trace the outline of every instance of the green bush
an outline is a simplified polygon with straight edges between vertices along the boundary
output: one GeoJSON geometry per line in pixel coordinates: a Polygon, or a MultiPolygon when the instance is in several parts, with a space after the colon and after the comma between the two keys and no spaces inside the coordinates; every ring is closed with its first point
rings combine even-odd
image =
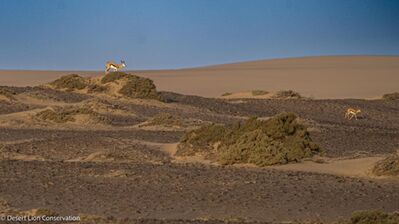
{"type": "Polygon", "coordinates": [[[302,98],[302,96],[298,93],[292,90],[281,90],[283,91],[278,91],[274,96],[274,98],[279,98],[283,99],[292,98],[302,98]]]}
{"type": "Polygon", "coordinates": [[[395,92],[393,93],[385,94],[383,95],[383,99],[388,100],[399,100],[399,92],[395,92]]]}
{"type": "Polygon", "coordinates": [[[114,81],[122,79],[129,76],[129,74],[121,72],[111,72],[107,74],[101,79],[101,83],[104,84],[111,82],[115,82],[114,81]]]}
{"type": "Polygon", "coordinates": [[[87,83],[86,79],[76,74],[70,74],[72,75],[67,75],[60,78],[50,83],[50,85],[51,85],[57,89],[66,89],[67,91],[80,90],[86,88],[88,84],[87,83]]]}
{"type": "Polygon", "coordinates": [[[156,91],[156,87],[151,79],[141,77],[133,75],[130,75],[126,78],[128,79],[124,86],[119,90],[119,93],[127,97],[132,98],[153,99],[160,99],[158,92],[156,91]]]}
{"type": "Polygon", "coordinates": [[[268,91],[260,90],[253,90],[252,93],[253,96],[256,96],[265,95],[269,93],[268,91]]]}
{"type": "Polygon", "coordinates": [[[372,170],[375,175],[381,176],[385,175],[386,176],[394,176],[399,175],[399,154],[393,154],[382,160],[376,163],[372,170]]]}
{"type": "Polygon", "coordinates": [[[291,113],[283,113],[265,121],[259,120],[255,118],[251,118],[243,122],[239,122],[229,128],[218,125],[208,125],[196,130],[191,131],[184,135],[178,147],[177,155],[193,155],[199,152],[205,153],[214,152],[217,161],[222,164],[227,165],[239,163],[251,163],[260,166],[265,166],[277,164],[285,164],[291,162],[297,162],[304,158],[310,157],[321,152],[319,146],[312,141],[304,126],[296,122],[296,116],[291,113]],[[218,142],[216,150],[214,146],[218,142]]]}

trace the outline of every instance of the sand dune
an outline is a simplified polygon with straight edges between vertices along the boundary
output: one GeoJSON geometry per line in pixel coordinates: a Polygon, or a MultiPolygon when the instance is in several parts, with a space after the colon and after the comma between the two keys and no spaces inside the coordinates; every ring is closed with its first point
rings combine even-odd
{"type": "MultiPolygon", "coordinates": [[[[323,57],[312,57],[266,60],[229,64],[186,69],[172,70],[132,71],[137,74],[153,79],[159,90],[173,91],[179,93],[213,97],[217,97],[226,92],[239,92],[260,89],[270,91],[276,91],[286,89],[292,89],[304,95],[319,98],[373,98],[378,97],[385,93],[399,91],[399,56],[394,57],[384,56],[328,56],[323,57]]],[[[59,76],[72,73],[68,71],[0,71],[0,85],[13,85],[20,86],[41,84],[53,80],[59,76]]],[[[103,72],[81,72],[75,71],[74,73],[90,76],[101,74],[103,72]]]]}

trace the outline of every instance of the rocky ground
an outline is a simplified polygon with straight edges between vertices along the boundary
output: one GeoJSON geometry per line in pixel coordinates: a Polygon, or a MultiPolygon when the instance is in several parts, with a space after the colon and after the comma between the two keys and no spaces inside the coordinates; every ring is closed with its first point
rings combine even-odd
{"type": "Polygon", "coordinates": [[[312,138],[323,148],[326,157],[333,158],[385,155],[399,150],[399,101],[346,99],[341,100],[281,99],[212,99],[165,92],[161,93],[162,102],[155,100],[134,100],[60,91],[41,87],[27,88],[17,88],[1,87],[12,93],[12,99],[0,101],[0,200],[8,205],[6,209],[25,211],[36,208],[48,209],[62,215],[76,215],[81,214],[104,217],[101,222],[140,223],[215,223],[278,222],[298,220],[318,220],[330,222],[349,217],[355,210],[382,210],[388,212],[399,211],[399,180],[395,178],[359,178],[317,173],[274,170],[265,168],[209,165],[198,163],[177,163],[171,154],[162,149],[165,144],[178,142],[184,132],[184,128],[155,127],[151,129],[141,128],[139,124],[161,113],[168,113],[183,119],[193,119],[203,122],[222,123],[228,125],[251,116],[269,117],[283,111],[296,113],[309,128],[312,138]],[[36,119],[35,113],[51,106],[89,105],[104,118],[101,122],[85,115],[74,122],[60,124],[36,119]],[[344,120],[344,114],[347,107],[361,108],[363,112],[358,120],[344,120]]]}

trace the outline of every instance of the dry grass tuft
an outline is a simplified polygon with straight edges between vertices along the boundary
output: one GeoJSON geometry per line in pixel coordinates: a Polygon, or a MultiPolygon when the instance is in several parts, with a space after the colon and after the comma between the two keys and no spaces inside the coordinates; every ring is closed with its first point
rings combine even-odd
{"type": "Polygon", "coordinates": [[[186,126],[184,122],[181,118],[168,113],[160,113],[148,120],[146,124],[142,125],[145,126],[156,126],[175,127],[182,127],[186,126]]]}
{"type": "Polygon", "coordinates": [[[359,211],[352,213],[350,220],[344,221],[339,222],[339,224],[395,224],[399,223],[399,214],[397,213],[387,213],[380,211],[359,211]]]}
{"type": "Polygon", "coordinates": [[[56,123],[61,123],[72,122],[76,121],[75,117],[73,116],[78,115],[89,115],[99,121],[106,122],[107,118],[104,116],[94,111],[91,107],[87,106],[68,106],[66,107],[57,107],[53,109],[47,109],[36,114],[36,117],[42,120],[55,122],[56,123]]]}
{"type": "Polygon", "coordinates": [[[233,94],[229,92],[228,92],[224,93],[220,96],[229,96],[233,94]]]}
{"type": "Polygon", "coordinates": [[[398,153],[394,153],[396,154],[391,155],[384,159],[378,162],[377,162],[372,171],[375,175],[380,176],[398,176],[399,174],[399,155],[398,153]]]}

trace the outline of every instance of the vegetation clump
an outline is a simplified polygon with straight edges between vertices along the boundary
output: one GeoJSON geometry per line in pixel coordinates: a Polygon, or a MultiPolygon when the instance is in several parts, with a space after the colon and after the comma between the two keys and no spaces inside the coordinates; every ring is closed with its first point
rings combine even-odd
{"type": "Polygon", "coordinates": [[[40,119],[45,120],[52,121],[56,123],[61,123],[72,122],[76,121],[75,117],[73,116],[78,115],[90,115],[101,121],[105,121],[106,119],[105,117],[101,115],[96,112],[91,108],[87,106],[82,106],[84,107],[67,107],[51,109],[47,109],[36,114],[36,116],[40,119]]]}
{"type": "Polygon", "coordinates": [[[339,224],[395,224],[399,223],[399,214],[397,213],[387,213],[379,211],[358,211],[353,213],[350,219],[350,220],[339,222],[339,224]]]}
{"type": "Polygon", "coordinates": [[[229,96],[233,94],[229,92],[228,92],[224,93],[220,96],[229,96]]]}
{"type": "Polygon", "coordinates": [[[398,176],[399,174],[399,155],[398,153],[394,153],[396,154],[391,155],[384,159],[376,163],[372,171],[375,175],[380,176],[398,176]]]}
{"type": "Polygon", "coordinates": [[[132,98],[151,99],[155,99],[159,100],[160,98],[158,93],[156,89],[156,87],[151,79],[141,77],[134,75],[128,75],[127,77],[127,81],[123,87],[119,90],[119,93],[127,97],[132,98]]]}
{"type": "Polygon", "coordinates": [[[86,79],[76,74],[71,74],[62,77],[50,83],[50,85],[57,89],[66,89],[67,91],[80,90],[81,90],[87,87],[88,85],[86,79]]]}
{"type": "Polygon", "coordinates": [[[291,113],[281,113],[267,120],[259,120],[255,118],[251,118],[243,122],[239,122],[230,127],[226,127],[219,125],[207,125],[195,130],[189,132],[184,135],[178,147],[176,155],[185,156],[195,155],[197,153],[201,153],[205,154],[207,158],[213,158],[222,164],[227,165],[242,163],[251,163],[260,166],[265,166],[279,164],[285,164],[291,162],[297,162],[304,158],[310,157],[321,152],[319,146],[312,141],[305,127],[296,121],[296,115],[291,113]]]}
{"type": "Polygon", "coordinates": [[[260,90],[253,90],[252,93],[253,96],[256,96],[265,95],[269,93],[268,91],[260,90]]]}
{"type": "Polygon", "coordinates": [[[399,100],[399,92],[393,92],[395,93],[384,94],[382,98],[386,100],[399,100]]]}
{"type": "Polygon", "coordinates": [[[176,127],[181,127],[185,126],[184,121],[180,118],[168,113],[162,113],[158,114],[152,118],[145,124],[142,126],[157,126],[176,127]]]}
{"type": "Polygon", "coordinates": [[[111,72],[107,74],[101,79],[101,83],[104,84],[111,82],[115,82],[114,81],[122,79],[129,76],[129,74],[122,72],[111,72]]]}
{"type": "Polygon", "coordinates": [[[224,126],[216,124],[208,124],[203,126],[198,129],[187,132],[182,138],[178,146],[176,153],[177,156],[193,156],[198,153],[203,154],[208,157],[211,157],[215,152],[214,145],[222,141],[227,130],[224,126]]]}
{"type": "Polygon", "coordinates": [[[36,114],[36,118],[37,117],[43,120],[47,120],[52,121],[56,123],[61,123],[72,122],[76,120],[71,116],[66,115],[68,114],[58,113],[51,109],[47,109],[45,110],[40,112],[36,114]]]}
{"type": "Polygon", "coordinates": [[[1,88],[0,86],[0,95],[2,95],[8,99],[11,100],[15,100],[15,97],[16,93],[6,88],[1,88]]]}
{"type": "Polygon", "coordinates": [[[105,92],[109,89],[105,86],[94,84],[92,84],[88,86],[88,91],[86,92],[91,93],[100,93],[105,92]]]}
{"type": "Polygon", "coordinates": [[[293,98],[298,99],[303,97],[299,94],[299,93],[292,90],[284,90],[280,91],[279,90],[276,94],[275,92],[274,98],[286,99],[293,98]]]}

